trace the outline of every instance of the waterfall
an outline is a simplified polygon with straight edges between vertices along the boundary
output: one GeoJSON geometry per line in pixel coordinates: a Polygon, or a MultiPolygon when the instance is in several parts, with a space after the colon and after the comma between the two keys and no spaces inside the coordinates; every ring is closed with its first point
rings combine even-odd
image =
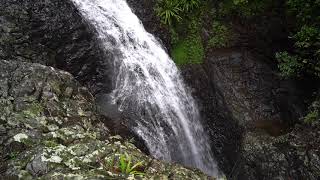
{"type": "Polygon", "coordinates": [[[112,52],[113,56],[112,65],[114,70],[113,91],[110,95],[111,103],[117,106],[118,110],[124,113],[131,114],[131,120],[135,125],[131,127],[134,132],[144,140],[151,154],[155,157],[162,160],[178,162],[185,165],[198,168],[211,175],[218,175],[218,169],[212,154],[207,136],[200,122],[200,117],[195,100],[191,97],[191,93],[187,91],[186,87],[176,66],[157,40],[145,30],[141,22],[132,11],[125,0],[72,0],[75,5],[81,14],[92,26],[96,32],[99,40],[106,52],[112,52]]]}

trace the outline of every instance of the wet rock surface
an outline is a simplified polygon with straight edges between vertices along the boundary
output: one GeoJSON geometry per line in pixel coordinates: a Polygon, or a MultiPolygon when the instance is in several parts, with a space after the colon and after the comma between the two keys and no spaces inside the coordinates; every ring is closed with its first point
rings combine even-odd
{"type": "Polygon", "coordinates": [[[52,66],[62,69],[72,74],[83,84],[93,92],[104,91],[110,91],[110,87],[109,80],[110,76],[106,60],[111,58],[110,54],[103,52],[95,37],[95,32],[83,19],[79,14],[71,1],[49,0],[41,0],[37,1],[29,0],[3,0],[0,4],[0,58],[6,60],[11,60],[11,59],[28,62],[34,62],[52,66]]]}
{"type": "MultiPolygon", "coordinates": [[[[0,172],[3,177],[22,177],[31,179],[35,177],[74,178],[95,178],[118,177],[118,173],[104,171],[97,159],[126,152],[134,157],[138,161],[150,162],[152,159],[144,155],[127,141],[122,139],[115,140],[109,137],[107,128],[99,120],[100,116],[96,114],[92,94],[107,93],[112,89],[110,82],[110,67],[105,60],[112,60],[112,55],[102,51],[96,38],[94,30],[84,21],[70,1],[50,0],[2,0],[0,4],[0,126],[0,172]],[[52,66],[70,72],[75,78],[68,73],[39,65],[21,62],[34,62],[52,66]],[[84,152],[88,155],[93,154],[92,159],[88,160],[84,152]],[[89,89],[82,88],[76,80],[89,89]]],[[[211,137],[211,143],[220,166],[230,179],[319,179],[319,125],[315,124],[311,125],[299,124],[285,132],[276,133],[277,137],[270,136],[265,127],[280,131],[284,128],[275,128],[278,124],[282,126],[284,122],[289,124],[303,113],[300,103],[299,93],[291,82],[281,80],[272,66],[262,57],[247,50],[228,49],[209,52],[203,65],[196,65],[181,67],[184,76],[199,104],[205,126],[211,137]],[[256,128],[255,122],[262,122],[263,128],[256,128]],[[263,126],[264,122],[272,122],[273,126],[263,126]]],[[[155,1],[140,0],[136,1],[127,0],[142,21],[148,31],[160,38],[165,46],[170,50],[170,37],[167,29],[162,27],[154,13],[155,1]]],[[[154,177],[204,179],[205,176],[197,171],[191,171],[176,165],[171,165],[153,160],[147,174],[154,177]]],[[[113,129],[109,131],[120,131],[113,129]]]]}
{"type": "Polygon", "coordinates": [[[319,170],[320,164],[319,159],[320,151],[319,144],[320,128],[319,123],[311,125],[296,125],[293,131],[285,135],[277,137],[272,137],[260,132],[248,132],[245,137],[243,144],[243,150],[242,159],[237,166],[242,168],[240,171],[236,170],[234,176],[243,179],[255,179],[262,177],[269,179],[304,179],[317,180],[320,176],[319,170]]]}
{"type": "Polygon", "coordinates": [[[127,0],[127,4],[128,3],[132,9],[132,10],[138,17],[142,22],[145,28],[148,32],[152,34],[163,44],[163,48],[165,48],[170,51],[171,47],[171,42],[169,30],[167,26],[162,25],[162,24],[159,17],[154,13],[154,9],[156,8],[156,4],[157,0],[127,0]]]}
{"type": "Polygon", "coordinates": [[[302,96],[290,82],[281,80],[277,74],[271,67],[256,56],[247,51],[229,50],[213,54],[201,65],[183,66],[182,71],[185,78],[199,102],[204,121],[208,128],[208,132],[210,132],[213,148],[220,166],[224,171],[229,179],[317,179],[319,176],[317,169],[319,161],[315,160],[319,155],[319,125],[315,124],[311,126],[300,121],[298,119],[304,112],[303,106],[300,101],[302,96]],[[291,125],[297,122],[299,122],[295,125],[291,125]]]}
{"type": "Polygon", "coordinates": [[[213,52],[209,53],[208,58],[205,64],[206,69],[211,81],[220,89],[226,103],[227,107],[241,126],[247,127],[258,121],[266,121],[271,120],[292,123],[303,115],[303,105],[301,101],[301,96],[304,94],[299,93],[293,82],[285,80],[281,80],[277,72],[273,67],[266,63],[265,57],[253,53],[245,49],[230,49],[228,50],[222,50],[218,52],[213,52]]]}
{"type": "MultiPolygon", "coordinates": [[[[260,53],[241,46],[242,40],[238,43],[241,47],[229,49],[217,49],[207,52],[205,62],[201,65],[187,65],[181,67],[182,73],[193,94],[198,100],[204,123],[210,135],[213,149],[219,165],[224,171],[229,179],[319,179],[318,171],[319,143],[318,125],[309,126],[303,123],[294,125],[305,112],[303,98],[308,94],[303,94],[296,85],[296,82],[281,79],[277,71],[268,58],[269,51],[275,48],[261,41],[257,42],[258,34],[255,40],[247,42],[252,46],[264,47],[266,52],[260,53]]],[[[150,23],[148,14],[152,14],[154,5],[147,4],[142,0],[131,4],[148,30],[161,38],[163,42],[170,42],[167,36],[161,36],[159,31],[148,28],[150,23]]],[[[282,34],[278,35],[273,33],[272,37],[281,40],[282,34]]],[[[153,23],[153,28],[162,29],[158,23],[153,23]]]]}
{"type": "Polygon", "coordinates": [[[151,158],[145,155],[128,140],[123,139],[119,136],[110,136],[109,131],[100,120],[100,116],[96,114],[93,97],[87,89],[81,86],[69,73],[41,65],[21,62],[0,60],[0,73],[1,77],[0,86],[0,109],[1,115],[0,119],[1,139],[0,153],[1,161],[1,177],[7,178],[36,179],[34,178],[51,179],[92,179],[129,178],[134,176],[120,172],[116,163],[111,167],[107,164],[112,157],[118,163],[120,155],[125,154],[129,156],[133,164],[141,162],[140,171],[146,174],[140,179],[160,178],[185,179],[211,179],[198,170],[185,168],[179,165],[165,163],[151,158]]]}
{"type": "Polygon", "coordinates": [[[210,79],[203,65],[187,65],[182,68],[182,73],[186,81],[189,85],[194,96],[198,101],[199,108],[206,131],[210,137],[210,143],[213,151],[218,162],[220,168],[226,173],[231,172],[236,160],[239,159],[241,142],[242,136],[242,132],[241,128],[233,118],[231,112],[228,110],[223,97],[220,91],[210,79]]]}

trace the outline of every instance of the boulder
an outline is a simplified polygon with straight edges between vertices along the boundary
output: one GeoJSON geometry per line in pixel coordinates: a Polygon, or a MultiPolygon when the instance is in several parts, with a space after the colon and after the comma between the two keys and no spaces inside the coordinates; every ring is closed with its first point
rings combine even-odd
{"type": "Polygon", "coordinates": [[[149,179],[165,178],[176,179],[212,179],[198,170],[186,168],[176,164],[171,164],[154,159],[146,155],[133,145],[132,141],[124,139],[119,136],[111,136],[101,118],[96,112],[93,97],[87,88],[82,87],[73,77],[70,73],[42,65],[17,61],[0,60],[0,74],[1,78],[0,85],[0,127],[1,131],[0,160],[0,176],[6,179],[18,178],[23,179],[111,179],[122,179],[126,178],[149,179]],[[125,164],[127,170],[120,170],[125,164]],[[122,166],[118,162],[122,162],[122,166]]]}

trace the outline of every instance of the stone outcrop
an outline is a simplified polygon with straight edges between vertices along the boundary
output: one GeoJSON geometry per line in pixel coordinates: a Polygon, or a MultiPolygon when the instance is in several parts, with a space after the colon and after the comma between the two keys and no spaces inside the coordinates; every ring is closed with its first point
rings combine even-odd
{"type": "Polygon", "coordinates": [[[9,179],[15,178],[28,179],[40,178],[45,179],[105,179],[116,178],[120,179],[134,177],[131,173],[121,171],[118,163],[120,157],[125,155],[127,163],[131,162],[130,169],[134,164],[141,163],[135,170],[143,174],[140,179],[164,178],[181,179],[212,179],[199,171],[185,168],[179,165],[165,163],[146,156],[128,140],[124,140],[119,136],[110,136],[109,131],[96,113],[93,98],[87,88],[81,87],[77,81],[69,73],[41,65],[21,62],[0,60],[0,115],[0,142],[0,176],[9,179]]]}
{"type": "Polygon", "coordinates": [[[242,169],[233,174],[234,177],[253,180],[259,177],[263,177],[267,179],[300,179],[317,180],[320,176],[320,150],[319,146],[320,126],[319,122],[312,125],[301,124],[296,126],[291,132],[282,136],[276,137],[269,136],[262,132],[248,132],[244,138],[243,147],[243,152],[241,161],[237,164],[237,168],[241,167],[242,169]]]}
{"type": "MultiPolygon", "coordinates": [[[[0,171],[2,176],[42,177],[71,178],[83,177],[94,178],[119,177],[122,173],[104,171],[100,161],[114,155],[118,156],[126,152],[136,161],[152,162],[153,165],[145,164],[146,177],[164,177],[176,179],[183,178],[199,179],[207,177],[195,170],[191,171],[182,167],[153,160],[143,154],[129,142],[120,138],[111,138],[105,125],[105,121],[96,113],[92,95],[109,92],[112,88],[110,81],[112,69],[105,60],[112,60],[112,55],[100,48],[93,29],[84,21],[70,1],[52,0],[1,0],[0,7],[0,132],[1,149],[0,171]],[[46,65],[69,72],[68,73],[47,67],[41,65],[46,65]],[[78,151],[83,149],[87,154],[78,151]]],[[[277,71],[268,61],[264,55],[240,47],[231,49],[208,51],[204,64],[180,67],[184,76],[199,104],[206,130],[210,135],[211,144],[220,167],[231,179],[319,179],[319,124],[308,125],[301,123],[294,126],[295,121],[304,111],[301,96],[292,82],[283,80],[277,75],[277,71]]],[[[141,0],[137,1],[127,0],[142,21],[148,31],[156,35],[170,51],[170,41],[168,29],[164,27],[154,13],[155,0],[141,0]]],[[[260,38],[253,38],[262,43],[260,38]]],[[[270,45],[265,43],[265,48],[270,45]]]]}
{"type": "MultiPolygon", "coordinates": [[[[281,39],[286,36],[282,33],[278,34],[274,33],[282,26],[278,18],[274,24],[268,25],[268,29],[264,29],[265,23],[256,21],[259,27],[254,27],[255,33],[243,32],[248,39],[240,39],[236,42],[237,48],[216,49],[207,51],[204,63],[200,65],[186,65],[181,67],[182,73],[198,101],[203,118],[211,138],[211,143],[220,166],[230,179],[318,179],[319,162],[319,142],[318,125],[309,126],[303,123],[299,123],[298,119],[305,113],[303,98],[306,94],[301,92],[294,82],[280,78],[277,70],[270,61],[269,54],[282,45],[281,39]],[[264,41],[266,36],[275,40],[264,41]],[[256,47],[264,49],[257,52],[256,47]],[[274,31],[270,31],[273,27],[274,31]]],[[[132,2],[132,7],[143,7],[136,10],[139,17],[146,26],[147,30],[154,33],[165,42],[170,42],[167,36],[162,37],[159,31],[162,27],[157,23],[150,24],[149,18],[153,11],[154,4],[147,4],[143,0],[132,2]]],[[[269,21],[263,18],[263,22],[269,21]]]]}
{"type": "Polygon", "coordinates": [[[101,49],[95,37],[95,32],[83,19],[79,14],[71,1],[49,0],[50,1],[42,0],[37,1],[29,0],[3,0],[0,4],[0,58],[7,60],[16,60],[28,62],[34,62],[52,66],[66,71],[72,74],[83,84],[92,91],[90,92],[109,91],[111,87],[109,82],[110,74],[105,59],[113,58],[101,49]]]}
{"type": "Polygon", "coordinates": [[[228,50],[222,50],[215,52],[210,52],[204,66],[208,75],[210,76],[210,79],[222,93],[228,109],[232,112],[234,118],[238,121],[241,126],[246,127],[251,126],[253,122],[266,121],[278,121],[286,123],[287,122],[293,124],[295,119],[296,120],[303,115],[302,103],[300,98],[301,94],[298,93],[297,89],[292,82],[285,80],[281,80],[276,70],[266,63],[265,57],[259,55],[245,49],[232,49],[228,50]]]}

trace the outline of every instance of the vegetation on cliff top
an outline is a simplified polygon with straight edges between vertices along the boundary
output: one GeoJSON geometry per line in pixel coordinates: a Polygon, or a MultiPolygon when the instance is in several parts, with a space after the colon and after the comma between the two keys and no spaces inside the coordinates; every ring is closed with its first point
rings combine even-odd
{"type": "MultiPolygon", "coordinates": [[[[272,18],[280,19],[284,30],[287,34],[287,38],[281,40],[285,46],[276,47],[276,51],[272,50],[270,56],[272,56],[273,63],[277,65],[279,70],[279,74],[284,78],[306,79],[311,78],[318,80],[320,79],[320,0],[285,0],[281,1],[273,0],[220,0],[215,2],[206,0],[186,0],[182,1],[174,0],[158,0],[156,11],[165,26],[169,28],[171,33],[172,47],[172,56],[177,65],[190,64],[198,64],[203,62],[209,49],[231,47],[234,45],[233,41],[237,41],[237,37],[233,30],[236,26],[235,23],[248,24],[255,26],[255,23],[260,23],[264,17],[269,17],[265,23],[273,24],[272,18]]],[[[269,33],[274,33],[270,27],[266,25],[262,25],[263,27],[255,27],[264,38],[272,43],[273,39],[268,38],[269,33]]],[[[311,119],[319,119],[319,113],[311,109],[306,118],[308,122],[311,119]]]]}
{"type": "Polygon", "coordinates": [[[280,16],[285,13],[286,28],[290,30],[290,35],[287,37],[288,47],[274,54],[277,63],[282,76],[287,77],[299,77],[308,74],[313,76],[320,77],[320,0],[287,0],[283,1],[267,0],[260,1],[258,0],[222,0],[214,2],[203,0],[185,0],[181,1],[175,0],[159,0],[156,9],[157,14],[165,25],[170,27],[174,41],[172,42],[173,48],[173,58],[179,64],[197,63],[202,62],[203,56],[201,55],[203,48],[217,48],[228,47],[232,38],[232,33],[229,27],[225,23],[232,23],[230,19],[235,17],[239,18],[244,22],[249,22],[250,19],[267,14],[276,16],[280,16]],[[203,29],[208,29],[207,25],[211,25],[209,40],[199,36],[203,29]],[[198,22],[198,26],[194,26],[190,29],[190,24],[194,22],[198,22]],[[195,53],[200,54],[197,58],[190,54],[195,53]],[[203,22],[203,18],[209,18],[209,21],[203,22]],[[196,37],[194,41],[190,41],[191,37],[196,37]],[[199,38],[201,38],[201,43],[199,43],[199,38]],[[208,40],[208,43],[203,43],[208,40]]]}

